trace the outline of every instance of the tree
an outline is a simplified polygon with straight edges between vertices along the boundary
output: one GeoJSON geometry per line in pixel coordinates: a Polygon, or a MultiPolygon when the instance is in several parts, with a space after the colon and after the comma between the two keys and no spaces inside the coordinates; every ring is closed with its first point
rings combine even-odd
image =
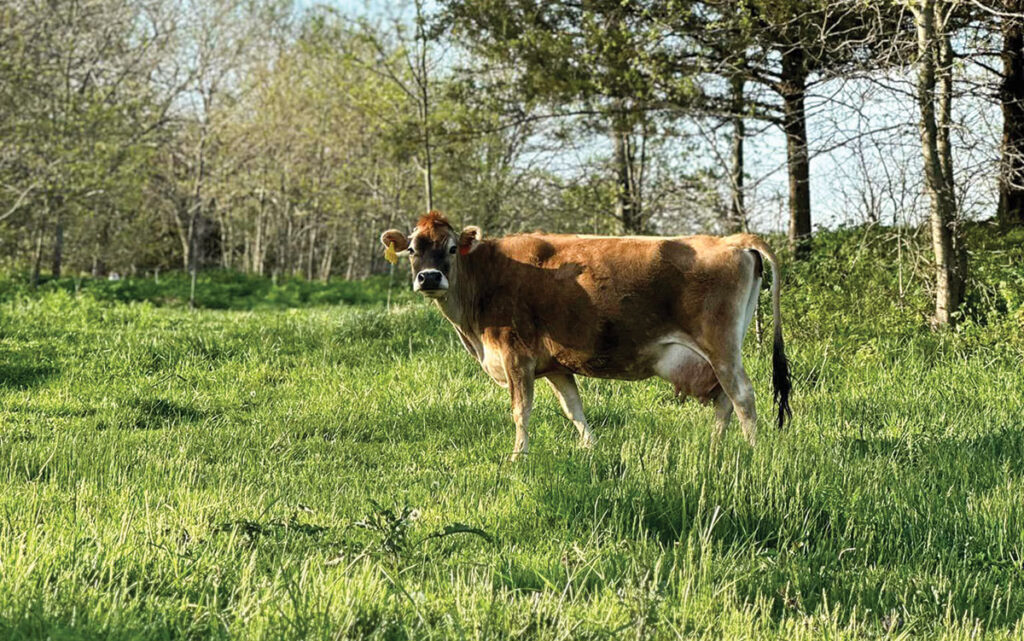
{"type": "MultiPolygon", "coordinates": [[[[39,279],[45,236],[52,234],[51,271],[59,277],[67,260],[66,235],[87,217],[103,233],[112,233],[118,208],[112,205],[137,192],[146,172],[141,160],[157,140],[175,94],[150,81],[159,71],[174,28],[165,3],[155,0],[146,3],[70,0],[52,5],[18,3],[0,15],[0,42],[6,64],[0,65],[0,122],[4,132],[0,166],[0,182],[17,196],[4,218],[23,208],[34,239],[33,280],[39,279]]],[[[93,253],[93,262],[102,261],[100,253],[93,253]]]]}
{"type": "Polygon", "coordinates": [[[413,156],[423,177],[424,211],[429,212],[435,208],[434,193],[434,167],[435,143],[432,138],[436,124],[433,117],[434,103],[432,92],[434,81],[434,69],[438,63],[432,48],[437,35],[431,32],[423,0],[413,0],[414,14],[412,35],[404,22],[398,19],[392,21],[391,28],[387,31],[374,27],[367,21],[362,21],[347,40],[347,52],[362,64],[366,69],[400,89],[415,107],[419,151],[413,156]],[[360,45],[369,45],[370,52],[365,51],[360,45]]]}
{"type": "Polygon", "coordinates": [[[749,112],[752,116],[778,124],[786,139],[789,223],[788,234],[790,246],[797,258],[805,258],[811,246],[812,220],[810,185],[810,155],[807,128],[806,98],[814,85],[873,63],[875,52],[887,49],[889,41],[900,29],[901,19],[898,7],[894,4],[846,2],[831,0],[707,0],[698,11],[683,9],[668,19],[676,33],[697,43],[692,49],[701,52],[706,68],[727,80],[732,94],[724,96],[705,95],[700,105],[704,109],[749,112]],[[738,77],[776,96],[777,102],[757,99],[735,100],[738,77]]]}
{"type": "Polygon", "coordinates": [[[966,274],[966,253],[963,246],[962,227],[957,208],[950,139],[953,55],[947,24],[956,3],[938,2],[934,0],[916,0],[909,6],[915,18],[918,45],[916,98],[920,112],[919,127],[926,185],[931,202],[930,222],[934,257],[936,307],[933,322],[938,325],[951,325],[954,321],[954,315],[963,300],[966,274]]]}
{"type": "Polygon", "coordinates": [[[181,54],[187,62],[183,66],[187,71],[191,101],[188,123],[183,130],[189,149],[182,149],[176,160],[187,176],[189,198],[181,204],[188,204],[178,215],[177,220],[183,251],[183,260],[191,278],[189,305],[195,307],[195,289],[201,248],[208,245],[214,229],[213,210],[215,204],[208,192],[208,183],[211,169],[209,165],[211,150],[216,146],[220,123],[217,119],[219,102],[237,99],[232,94],[238,87],[235,76],[246,61],[245,55],[252,50],[257,30],[263,25],[257,20],[272,12],[273,4],[250,3],[245,0],[191,0],[185,5],[182,17],[185,21],[181,54]]]}
{"type": "MultiPolygon", "coordinates": [[[[523,0],[511,3],[489,1],[473,2],[450,0],[445,3],[447,19],[452,23],[460,41],[465,34],[479,56],[507,70],[517,70],[517,93],[525,103],[542,103],[564,116],[584,116],[583,124],[589,132],[601,132],[611,142],[611,177],[615,192],[615,216],[626,233],[649,232],[649,215],[644,211],[643,194],[647,142],[655,125],[650,113],[670,107],[655,95],[646,61],[651,52],[649,44],[659,23],[648,16],[642,3],[626,3],[609,0],[584,3],[523,0]]],[[[682,67],[676,67],[676,74],[686,75],[682,67]]]]}
{"type": "Polygon", "coordinates": [[[729,80],[732,100],[731,109],[731,151],[729,180],[730,198],[728,213],[724,221],[726,230],[731,233],[735,233],[745,230],[747,226],[747,218],[744,199],[744,157],[745,127],[743,114],[744,108],[744,97],[745,77],[737,71],[729,80]]]}
{"type": "Polygon", "coordinates": [[[1005,225],[1024,225],[1024,0],[1003,0],[998,5],[998,24],[1002,39],[1001,56],[1003,65],[999,89],[999,98],[1003,119],[1000,162],[998,220],[1005,225]]]}

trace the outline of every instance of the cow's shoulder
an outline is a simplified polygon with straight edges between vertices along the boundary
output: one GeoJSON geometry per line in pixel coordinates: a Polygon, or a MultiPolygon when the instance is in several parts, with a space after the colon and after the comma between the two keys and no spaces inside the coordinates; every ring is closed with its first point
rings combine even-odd
{"type": "Polygon", "coordinates": [[[540,265],[553,258],[564,245],[559,240],[559,236],[555,235],[533,233],[531,234],[515,234],[498,239],[495,244],[496,253],[501,256],[516,262],[528,264],[540,265]]]}

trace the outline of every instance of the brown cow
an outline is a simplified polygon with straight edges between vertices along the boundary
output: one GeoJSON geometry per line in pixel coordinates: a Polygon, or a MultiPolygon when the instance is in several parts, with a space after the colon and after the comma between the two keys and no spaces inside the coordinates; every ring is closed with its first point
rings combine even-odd
{"type": "Polygon", "coordinates": [[[433,301],[452,324],[466,349],[498,384],[510,389],[516,432],[513,459],[528,451],[527,425],[532,406],[535,378],[547,378],[566,415],[578,429],[584,448],[594,441],[585,418],[573,375],[636,381],[657,375],[675,385],[676,393],[715,403],[717,443],[735,411],[747,440],[753,445],[756,437],[754,390],[741,361],[741,345],[759,298],[763,258],[771,264],[774,329],[773,384],[780,428],[789,414],[790,381],[781,330],[779,276],[776,257],[765,243],[753,235],[674,237],[608,237],[533,233],[483,241],[480,228],[471,226],[458,233],[440,213],[434,211],[420,218],[410,238],[395,229],[381,235],[381,243],[410,258],[415,290],[433,301]]]}

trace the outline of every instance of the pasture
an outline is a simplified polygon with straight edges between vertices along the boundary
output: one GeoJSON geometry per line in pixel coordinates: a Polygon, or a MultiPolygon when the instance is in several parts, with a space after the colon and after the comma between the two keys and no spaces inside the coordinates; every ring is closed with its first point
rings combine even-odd
{"type": "Polygon", "coordinates": [[[162,284],[55,282],[35,292],[7,282],[0,303],[0,638],[292,639],[977,638],[1020,638],[1024,633],[1024,257],[1020,237],[975,234],[971,247],[988,246],[973,263],[969,317],[956,332],[932,332],[925,321],[932,303],[907,249],[898,256],[886,230],[850,230],[819,235],[813,260],[785,267],[783,298],[786,339],[794,370],[793,423],[782,432],[770,425],[770,344],[749,336],[744,355],[759,397],[760,443],[751,451],[734,422],[720,452],[710,453],[711,408],[677,403],[663,381],[627,383],[581,379],[581,393],[598,441],[593,453],[577,449],[575,432],[545,385],[539,386],[527,460],[508,463],[514,433],[506,393],[489,381],[433,307],[404,290],[401,271],[387,307],[387,280],[324,286],[203,280],[196,312],[181,305],[180,277],[162,277],[162,284]]]}

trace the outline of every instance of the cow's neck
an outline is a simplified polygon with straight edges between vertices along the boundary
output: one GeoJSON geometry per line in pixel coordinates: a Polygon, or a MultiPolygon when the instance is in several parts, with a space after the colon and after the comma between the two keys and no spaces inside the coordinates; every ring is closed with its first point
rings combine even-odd
{"type": "MultiPolygon", "coordinates": [[[[463,285],[450,288],[444,299],[435,301],[443,316],[451,322],[460,340],[467,351],[478,361],[482,362],[484,351],[476,315],[474,311],[476,307],[472,286],[463,285]]],[[[456,279],[456,283],[465,281],[462,279],[456,279]]]]}
{"type": "Polygon", "coordinates": [[[457,278],[455,284],[444,298],[436,302],[443,315],[448,320],[466,334],[476,334],[475,321],[473,312],[475,308],[473,291],[471,285],[467,284],[468,278],[457,278]]]}

